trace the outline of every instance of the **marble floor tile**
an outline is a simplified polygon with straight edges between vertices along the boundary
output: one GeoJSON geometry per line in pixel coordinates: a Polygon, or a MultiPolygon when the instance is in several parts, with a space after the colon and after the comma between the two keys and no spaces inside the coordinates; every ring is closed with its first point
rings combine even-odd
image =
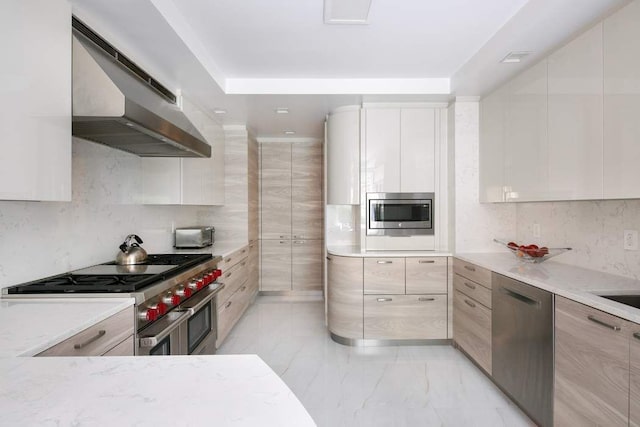
{"type": "Polygon", "coordinates": [[[258,354],[283,380],[297,396],[320,427],[349,426],[365,427],[462,426],[530,426],[534,425],[503,393],[462,354],[451,346],[351,347],[340,345],[331,340],[325,325],[324,301],[259,296],[234,328],[219,350],[217,354],[258,354]]]}

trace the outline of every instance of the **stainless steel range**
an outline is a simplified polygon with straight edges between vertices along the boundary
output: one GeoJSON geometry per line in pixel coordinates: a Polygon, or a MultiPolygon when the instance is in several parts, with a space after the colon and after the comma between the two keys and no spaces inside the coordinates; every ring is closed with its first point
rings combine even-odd
{"type": "Polygon", "coordinates": [[[223,273],[216,267],[221,257],[204,254],[151,254],[143,264],[129,265],[119,265],[107,263],[3,289],[3,298],[47,297],[130,297],[135,298],[137,342],[136,355],[214,354],[217,334],[216,315],[216,294],[225,286],[215,281],[223,273]]]}

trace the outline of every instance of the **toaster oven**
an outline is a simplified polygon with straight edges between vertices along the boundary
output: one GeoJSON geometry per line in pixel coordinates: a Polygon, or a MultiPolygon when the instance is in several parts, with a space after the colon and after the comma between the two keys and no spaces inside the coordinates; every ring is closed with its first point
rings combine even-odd
{"type": "Polygon", "coordinates": [[[188,227],[176,228],[175,233],[175,239],[174,248],[202,248],[213,245],[215,241],[215,228],[211,226],[196,226],[192,227],[188,227]]]}

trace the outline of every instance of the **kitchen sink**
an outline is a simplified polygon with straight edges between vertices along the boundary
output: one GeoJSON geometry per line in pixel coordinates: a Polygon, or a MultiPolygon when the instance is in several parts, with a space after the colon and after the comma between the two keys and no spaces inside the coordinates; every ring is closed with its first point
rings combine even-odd
{"type": "Polygon", "coordinates": [[[640,309],[640,295],[599,295],[602,297],[611,300],[633,307],[640,309]]]}

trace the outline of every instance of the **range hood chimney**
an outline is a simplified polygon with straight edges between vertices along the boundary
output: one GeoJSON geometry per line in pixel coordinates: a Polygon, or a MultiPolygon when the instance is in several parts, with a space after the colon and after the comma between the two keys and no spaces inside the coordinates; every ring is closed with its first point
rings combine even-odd
{"type": "Polygon", "coordinates": [[[144,157],[211,157],[211,147],[176,104],[176,96],[145,73],[142,69],[76,18],[73,16],[73,109],[72,132],[75,136],[144,157]]]}

